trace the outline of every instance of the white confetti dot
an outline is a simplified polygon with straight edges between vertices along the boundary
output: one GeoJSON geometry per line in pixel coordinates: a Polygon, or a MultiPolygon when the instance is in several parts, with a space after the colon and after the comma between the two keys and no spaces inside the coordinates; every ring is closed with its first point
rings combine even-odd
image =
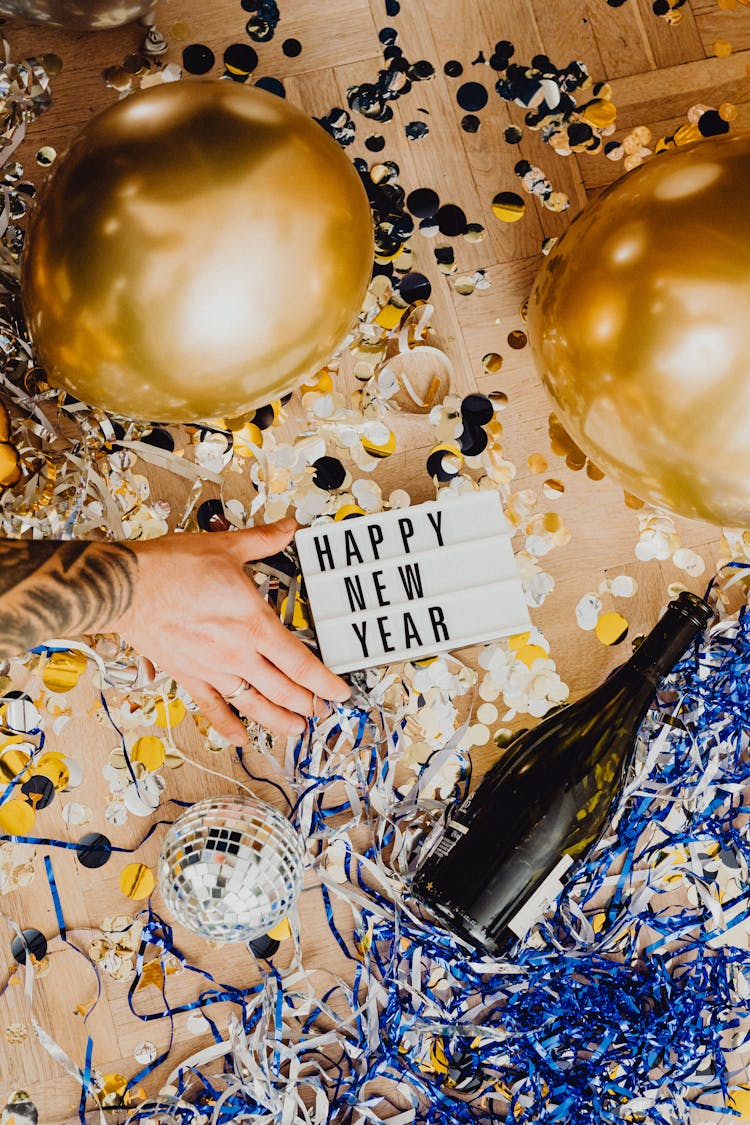
{"type": "Polygon", "coordinates": [[[494,704],[489,702],[485,702],[477,709],[477,718],[480,724],[491,726],[497,719],[498,715],[498,711],[494,704]]]}

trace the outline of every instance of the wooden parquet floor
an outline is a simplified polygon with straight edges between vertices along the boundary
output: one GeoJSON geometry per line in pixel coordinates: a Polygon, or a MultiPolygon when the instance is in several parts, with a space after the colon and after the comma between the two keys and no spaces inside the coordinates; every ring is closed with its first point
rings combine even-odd
{"type": "MultiPolygon", "coordinates": [[[[384,64],[380,30],[392,26],[409,61],[429,60],[436,73],[394,102],[392,120],[378,123],[354,112],[355,139],[346,152],[371,164],[395,160],[405,192],[428,186],[486,229],[483,241],[412,237],[412,267],[431,279],[434,338],[453,361],[455,394],[505,392],[504,453],[518,467],[514,490],[533,489],[542,509],[558,512],[571,538],[541,561],[557,585],[534,619],[549,640],[556,665],[575,696],[595,685],[622,657],[622,650],[608,650],[576,623],[575,604],[614,574],[631,574],[640,584],[635,599],[617,602],[636,635],[651,624],[675,581],[701,591],[723,552],[718,528],[677,519],[676,533],[705,560],[705,574],[691,579],[670,561],[637,561],[638,518],[614,483],[571,471],[549,448],[549,404],[534,372],[528,347],[513,349],[508,334],[524,331],[521,307],[539,263],[542,240],[559,235],[589,196],[622,174],[623,164],[599,154],[560,155],[528,128],[517,146],[505,142],[506,128],[523,124],[524,110],[495,96],[495,72],[477,57],[489,58],[497,41],[510,40],[522,65],[544,53],[559,67],[581,59],[595,83],[609,82],[617,114],[615,138],[622,139],[638,126],[648,127],[654,141],[685,126],[692,106],[734,104],[733,131],[750,127],[750,5],[687,0],[673,25],[653,13],[650,0],[628,0],[615,7],[600,0],[402,0],[397,15],[387,15],[384,0],[280,0],[281,19],[273,39],[255,45],[260,59],[252,80],[265,76],[282,78],[289,98],[318,118],[345,104],[349,87],[374,80],[384,64]],[[555,213],[524,193],[513,167],[521,158],[538,167],[571,202],[567,213],[555,213]],[[462,129],[456,90],[469,79],[487,86],[490,96],[474,133],[462,129]],[[527,209],[519,223],[500,222],[492,212],[492,198],[502,190],[521,193],[527,209]],[[448,276],[436,266],[435,245],[452,246],[457,270],[448,276]],[[489,285],[464,296],[454,282],[478,271],[489,285]],[[554,502],[542,498],[541,483],[547,476],[562,481],[565,492],[554,502]],[[415,121],[428,125],[428,134],[410,142],[405,127],[415,121]],[[545,475],[532,472],[528,459],[538,453],[549,463],[545,475]],[[300,40],[302,52],[290,58],[281,47],[288,37],[300,40]],[[482,360],[490,352],[502,356],[501,369],[488,372],[482,360]],[[445,75],[448,60],[462,63],[462,78],[445,75]],[[385,141],[376,155],[364,143],[375,134],[385,141]],[[732,44],[729,57],[717,57],[720,41],[732,44]]],[[[135,25],[100,33],[70,33],[9,20],[3,27],[14,57],[57,53],[64,68],[52,81],[53,107],[31,126],[18,154],[28,177],[38,183],[45,177],[34,156],[43,143],[62,151],[86,120],[117,97],[101,75],[140,48],[144,31],[135,25]]],[[[147,1038],[163,1049],[168,1029],[159,1023],[141,1024],[128,1012],[126,985],[104,977],[104,998],[85,1031],[74,1008],[92,997],[71,952],[57,952],[39,989],[38,1018],[75,1060],[82,1060],[88,1031],[96,1041],[94,1065],[103,1073],[133,1074],[135,1045],[147,1038]]],[[[0,1001],[0,1102],[19,1087],[30,1091],[44,1125],[77,1121],[78,1088],[34,1042],[20,987],[11,985],[0,1001]],[[6,1038],[5,1028],[16,1023],[29,1032],[19,1043],[6,1038]]],[[[248,13],[237,0],[160,0],[157,23],[170,45],[162,61],[180,64],[185,45],[202,42],[213,50],[218,61],[210,76],[219,76],[224,48],[245,41],[248,13]]],[[[104,916],[131,912],[132,905],[120,893],[115,863],[82,880],[64,859],[54,859],[62,900],[72,932],[98,926],[104,916]]],[[[100,817],[107,797],[99,768],[113,745],[112,735],[91,720],[94,690],[79,689],[74,720],[57,737],[58,748],[87,762],[84,798],[100,817]]],[[[384,491],[406,487],[415,502],[433,493],[424,462],[435,439],[428,424],[411,420],[399,427],[399,446],[374,474],[384,491]]],[[[3,912],[49,933],[56,927],[39,857],[32,885],[2,897],[3,912]]],[[[337,956],[316,895],[303,910],[304,951],[307,962],[334,965],[337,956]]],[[[176,795],[190,801],[222,787],[185,768],[173,775],[176,795]]],[[[248,973],[247,958],[223,951],[215,957],[221,979],[248,973]]],[[[172,1059],[184,1058],[200,1044],[179,1019],[172,1059]]],[[[154,493],[180,503],[176,483],[149,470],[154,493]]],[[[64,838],[71,833],[53,810],[44,830],[64,838]]],[[[201,942],[185,939],[186,954],[208,965],[201,942]]],[[[117,839],[135,842],[144,826],[132,820],[117,839]]],[[[175,977],[174,998],[192,998],[193,985],[175,977]]],[[[152,1011],[160,1002],[158,991],[147,989],[142,1007],[152,1011]]],[[[0,970],[11,966],[5,937],[0,942],[0,970]]],[[[144,847],[144,862],[154,863],[158,849],[155,840],[144,847]]],[[[495,754],[485,746],[476,752],[479,769],[495,754]]],[[[195,738],[189,748],[202,761],[209,760],[195,738]]],[[[210,764],[231,774],[231,763],[213,758],[210,764]]]]}

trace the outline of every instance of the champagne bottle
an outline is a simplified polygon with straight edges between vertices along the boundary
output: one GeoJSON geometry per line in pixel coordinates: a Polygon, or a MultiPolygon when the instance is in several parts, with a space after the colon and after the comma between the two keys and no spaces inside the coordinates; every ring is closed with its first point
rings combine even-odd
{"type": "Polygon", "coordinates": [[[714,612],[698,597],[685,591],[671,603],[654,629],[642,642],[631,658],[590,694],[541,721],[533,730],[521,732],[471,795],[450,816],[445,831],[417,870],[413,890],[443,924],[470,942],[494,954],[503,953],[516,937],[523,936],[563,889],[563,877],[575,860],[584,856],[602,834],[626,777],[640,726],[661,679],[682,656],[692,639],[710,623],[714,612]]]}

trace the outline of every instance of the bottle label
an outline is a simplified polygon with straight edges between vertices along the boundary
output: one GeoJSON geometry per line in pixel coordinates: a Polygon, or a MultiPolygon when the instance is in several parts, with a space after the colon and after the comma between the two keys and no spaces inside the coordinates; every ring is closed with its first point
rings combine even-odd
{"type": "Polygon", "coordinates": [[[555,900],[562,890],[564,885],[561,878],[564,874],[573,864],[573,858],[566,853],[545,879],[508,923],[508,927],[518,938],[523,938],[539,918],[555,900]]]}
{"type": "Polygon", "coordinates": [[[433,857],[443,858],[449,853],[462,837],[469,831],[468,827],[453,819],[448,819],[445,826],[445,830],[439,839],[431,854],[433,857]]]}

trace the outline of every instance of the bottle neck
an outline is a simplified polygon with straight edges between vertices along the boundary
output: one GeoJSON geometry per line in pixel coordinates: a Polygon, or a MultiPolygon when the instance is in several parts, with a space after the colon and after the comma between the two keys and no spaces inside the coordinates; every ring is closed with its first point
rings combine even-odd
{"type": "Polygon", "coordinates": [[[683,592],[678,599],[670,602],[664,614],[652,631],[645,638],[623,669],[634,672],[655,688],[681,658],[697,635],[706,628],[714,616],[713,612],[707,604],[694,595],[683,592]]]}

